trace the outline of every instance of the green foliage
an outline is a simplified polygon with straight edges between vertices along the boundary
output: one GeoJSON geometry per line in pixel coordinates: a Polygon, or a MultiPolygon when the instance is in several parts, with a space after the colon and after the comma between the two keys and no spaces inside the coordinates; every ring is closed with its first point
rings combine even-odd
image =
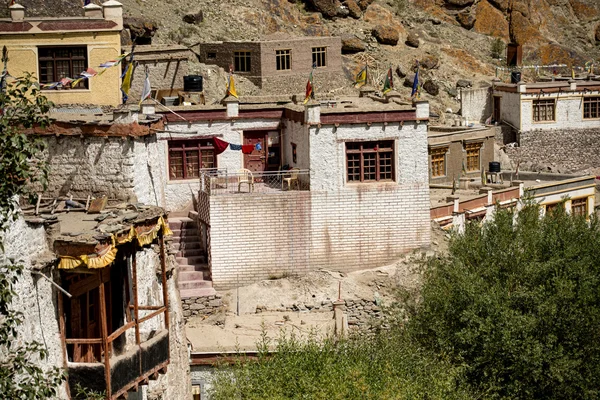
{"type": "Polygon", "coordinates": [[[497,210],[494,222],[481,226],[474,224],[468,226],[464,235],[453,237],[447,257],[430,260],[425,271],[421,299],[412,310],[409,328],[424,347],[449,359],[453,364],[464,366],[467,382],[486,399],[594,399],[600,398],[600,289],[600,256],[600,226],[596,218],[589,222],[581,217],[571,217],[560,209],[541,219],[537,206],[527,205],[515,219],[510,211],[497,210]]]}
{"type": "Polygon", "coordinates": [[[74,392],[72,394],[74,399],[97,400],[103,400],[107,397],[105,392],[97,392],[84,387],[78,382],[74,386],[72,391],[74,392]]]}
{"type": "Polygon", "coordinates": [[[292,335],[281,337],[275,343],[276,352],[269,355],[266,350],[273,344],[265,336],[259,344],[260,354],[258,360],[240,360],[235,366],[221,369],[216,375],[211,395],[214,400],[255,399],[325,399],[329,400],[430,399],[469,399],[473,397],[457,386],[461,373],[461,368],[451,366],[446,362],[437,360],[411,342],[400,328],[392,332],[380,332],[369,340],[353,338],[339,342],[330,339],[318,340],[314,335],[303,341],[292,335]]]}
{"type": "Polygon", "coordinates": [[[499,59],[503,57],[505,49],[505,45],[503,40],[499,38],[497,38],[492,42],[490,50],[490,54],[492,58],[499,59]]]}
{"type": "Polygon", "coordinates": [[[0,156],[0,207],[0,233],[7,229],[8,225],[17,217],[16,211],[18,207],[15,196],[26,196],[30,194],[31,185],[35,183],[46,184],[47,170],[44,163],[38,160],[45,147],[44,142],[40,139],[23,133],[22,129],[30,129],[36,126],[44,128],[49,124],[48,112],[52,105],[40,92],[39,86],[31,75],[27,74],[24,78],[19,78],[14,82],[10,82],[5,92],[0,91],[0,148],[2,152],[0,156]]]}

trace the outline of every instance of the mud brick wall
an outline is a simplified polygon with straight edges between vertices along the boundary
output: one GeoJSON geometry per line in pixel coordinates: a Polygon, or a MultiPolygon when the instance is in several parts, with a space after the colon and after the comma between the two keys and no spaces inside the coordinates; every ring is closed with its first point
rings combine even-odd
{"type": "Polygon", "coordinates": [[[385,188],[375,185],[371,188],[363,187],[359,190],[341,190],[336,192],[316,191],[294,191],[274,194],[232,195],[217,195],[210,198],[211,225],[210,230],[210,256],[213,284],[219,291],[273,277],[289,275],[301,275],[313,270],[324,268],[344,272],[386,265],[396,260],[412,249],[428,246],[430,241],[428,189],[426,185],[390,185],[385,188]]]}
{"type": "Polygon", "coordinates": [[[600,128],[598,129],[576,129],[566,130],[562,129],[552,130],[539,130],[520,133],[520,147],[506,148],[507,153],[514,163],[521,158],[521,164],[520,169],[533,171],[546,170],[554,172],[567,173],[600,166],[600,128]]]}

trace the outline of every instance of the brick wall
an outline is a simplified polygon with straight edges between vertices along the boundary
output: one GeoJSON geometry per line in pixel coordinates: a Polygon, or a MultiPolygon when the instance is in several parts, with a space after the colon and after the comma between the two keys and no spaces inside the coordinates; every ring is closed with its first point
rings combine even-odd
{"type": "Polygon", "coordinates": [[[506,152],[515,164],[520,158],[521,162],[520,169],[526,171],[549,171],[563,173],[574,172],[589,168],[597,168],[600,164],[600,129],[561,129],[559,130],[543,130],[524,132],[520,132],[520,147],[506,148],[506,152]]]}
{"type": "Polygon", "coordinates": [[[293,192],[258,195],[219,195],[210,197],[210,256],[213,284],[218,289],[225,289],[265,279],[290,275],[300,275],[312,270],[324,268],[347,272],[358,269],[375,267],[393,262],[406,252],[422,246],[428,246],[430,241],[429,222],[429,195],[427,185],[411,185],[381,184],[330,192],[321,191],[293,192]]]}

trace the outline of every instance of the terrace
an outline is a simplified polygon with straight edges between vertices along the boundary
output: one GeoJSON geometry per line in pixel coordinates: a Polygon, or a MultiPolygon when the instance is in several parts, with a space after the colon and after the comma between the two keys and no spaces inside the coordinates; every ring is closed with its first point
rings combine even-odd
{"type": "Polygon", "coordinates": [[[241,195],[256,194],[278,194],[291,191],[306,191],[310,190],[310,171],[306,170],[294,169],[286,171],[260,172],[253,172],[246,170],[241,170],[234,172],[223,169],[218,169],[205,169],[201,171],[200,182],[200,191],[212,195],[226,195],[237,194],[241,195]]]}

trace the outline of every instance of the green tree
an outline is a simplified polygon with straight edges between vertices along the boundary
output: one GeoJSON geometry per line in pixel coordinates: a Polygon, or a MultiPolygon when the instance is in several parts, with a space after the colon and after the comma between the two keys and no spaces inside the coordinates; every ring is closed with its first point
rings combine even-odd
{"type": "MultiPolygon", "coordinates": [[[[25,135],[22,130],[38,126],[45,127],[49,122],[47,114],[52,104],[40,95],[39,87],[30,74],[7,83],[3,74],[0,86],[0,192],[0,245],[4,234],[14,220],[18,218],[18,198],[28,194],[30,185],[38,183],[45,184],[46,170],[43,162],[38,161],[44,147],[42,141],[29,135],[25,135]]],[[[58,386],[64,379],[64,375],[59,368],[44,369],[38,363],[49,355],[46,348],[38,342],[26,340],[18,335],[18,327],[23,321],[23,314],[11,308],[13,300],[17,294],[14,288],[16,282],[23,275],[24,267],[14,263],[3,254],[4,248],[0,246],[0,399],[33,399],[52,398],[56,396],[58,386]]],[[[6,47],[3,53],[3,62],[7,60],[6,47]]]]}
{"type": "Polygon", "coordinates": [[[591,221],[568,215],[561,209],[540,219],[537,205],[527,205],[515,219],[510,211],[498,210],[493,222],[482,225],[469,224],[464,234],[453,236],[447,256],[430,260],[426,268],[420,300],[411,312],[409,328],[421,344],[428,350],[449,358],[453,364],[464,366],[468,385],[488,399],[600,399],[600,269],[600,225],[594,217],[591,221]]]}

